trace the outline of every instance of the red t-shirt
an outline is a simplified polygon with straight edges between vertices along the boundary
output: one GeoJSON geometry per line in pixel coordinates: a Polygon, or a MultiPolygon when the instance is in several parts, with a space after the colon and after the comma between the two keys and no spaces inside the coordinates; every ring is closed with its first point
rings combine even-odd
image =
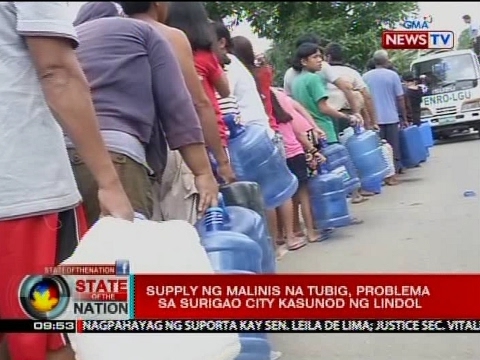
{"type": "Polygon", "coordinates": [[[194,52],[194,57],[195,67],[202,83],[206,93],[213,105],[217,118],[218,127],[223,146],[227,146],[226,126],[223,120],[222,116],[215,94],[214,84],[223,74],[223,70],[217,58],[213,52],[202,50],[194,52]]]}
{"type": "Polygon", "coordinates": [[[273,81],[273,71],[271,67],[267,65],[256,68],[256,72],[257,78],[259,83],[260,91],[264,106],[267,114],[269,118],[269,122],[270,126],[274,131],[278,131],[278,125],[276,120],[273,114],[273,110],[270,89],[272,85],[273,81]]]}

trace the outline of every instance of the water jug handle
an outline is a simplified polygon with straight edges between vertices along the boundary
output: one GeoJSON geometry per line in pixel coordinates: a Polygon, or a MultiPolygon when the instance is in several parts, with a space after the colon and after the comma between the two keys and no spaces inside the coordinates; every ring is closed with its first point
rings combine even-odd
{"type": "Polygon", "coordinates": [[[353,126],[355,136],[356,135],[358,135],[362,133],[362,129],[361,125],[357,124],[358,125],[353,126]]]}
{"type": "Polygon", "coordinates": [[[233,114],[225,114],[227,115],[223,116],[223,120],[229,131],[229,138],[231,139],[235,138],[241,134],[245,131],[245,127],[243,125],[239,124],[236,123],[236,116],[233,114]]]}
{"type": "Polygon", "coordinates": [[[219,193],[218,196],[218,206],[223,212],[224,221],[227,223],[231,221],[230,220],[228,212],[226,208],[226,205],[222,193],[219,193]]]}

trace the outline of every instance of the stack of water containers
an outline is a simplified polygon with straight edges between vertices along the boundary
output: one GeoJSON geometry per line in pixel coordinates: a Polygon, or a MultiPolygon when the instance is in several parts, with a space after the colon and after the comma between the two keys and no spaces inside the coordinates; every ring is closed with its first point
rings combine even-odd
{"type": "Polygon", "coordinates": [[[358,177],[356,169],[351,160],[347,149],[342,144],[333,144],[329,145],[325,140],[321,140],[322,154],[327,158],[326,169],[330,172],[341,176],[347,195],[351,193],[360,187],[360,181],[358,177]]]}
{"type": "Polygon", "coordinates": [[[343,179],[340,175],[328,172],[327,166],[324,164],[320,166],[320,174],[310,180],[308,185],[310,194],[313,214],[315,222],[320,229],[334,228],[346,226],[350,225],[351,219],[349,214],[345,188],[343,179]]]}
{"type": "Polygon", "coordinates": [[[267,134],[267,129],[259,125],[249,125],[245,126],[235,123],[235,119],[233,115],[231,116],[225,116],[224,120],[230,132],[230,138],[228,148],[232,167],[238,180],[255,182],[259,184],[264,200],[265,208],[270,209],[277,208],[294,195],[298,187],[298,180],[290,171],[286,165],[286,161],[267,134]]]}
{"type": "Polygon", "coordinates": [[[419,128],[423,143],[426,149],[427,154],[427,158],[430,154],[429,153],[429,148],[434,146],[434,142],[432,128],[430,120],[429,120],[422,122],[419,128]]]}
{"type": "Polygon", "coordinates": [[[356,169],[357,169],[361,184],[362,189],[370,192],[379,193],[381,192],[382,183],[388,172],[388,165],[383,158],[380,139],[374,131],[364,129],[358,126],[354,127],[354,134],[347,139],[345,145],[350,155],[350,157],[356,169]]]}
{"type": "Polygon", "coordinates": [[[416,167],[422,162],[426,161],[427,157],[427,151],[423,141],[422,136],[420,132],[419,127],[412,125],[400,130],[400,146],[402,162],[403,166],[407,168],[416,167]]]}
{"type": "MultiPolygon", "coordinates": [[[[202,220],[196,226],[201,238],[202,244],[206,250],[214,270],[219,273],[230,274],[248,274],[271,273],[275,272],[275,260],[271,243],[263,219],[259,214],[252,210],[237,206],[224,206],[223,200],[220,195],[219,202],[219,207],[208,209],[202,220]]],[[[239,334],[242,347],[241,352],[236,360],[270,360],[271,348],[266,334],[258,333],[239,334]]]]}

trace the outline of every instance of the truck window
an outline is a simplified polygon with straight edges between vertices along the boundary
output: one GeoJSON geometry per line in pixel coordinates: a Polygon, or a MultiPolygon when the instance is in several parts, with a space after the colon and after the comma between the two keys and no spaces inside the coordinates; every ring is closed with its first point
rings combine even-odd
{"type": "Polygon", "coordinates": [[[469,89],[477,86],[477,75],[475,69],[475,63],[471,55],[467,54],[453,55],[435,59],[415,63],[412,67],[413,72],[417,78],[421,75],[425,75],[427,84],[432,94],[453,91],[469,89]]]}

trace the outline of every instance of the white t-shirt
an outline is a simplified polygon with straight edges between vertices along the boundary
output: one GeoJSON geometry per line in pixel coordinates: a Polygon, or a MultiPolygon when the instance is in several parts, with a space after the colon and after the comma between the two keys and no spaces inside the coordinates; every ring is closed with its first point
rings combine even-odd
{"type": "MultiPolygon", "coordinates": [[[[343,79],[353,86],[353,90],[357,91],[361,90],[367,87],[361,75],[357,71],[350,67],[342,65],[331,65],[329,68],[332,73],[338,78],[342,78],[343,79]]],[[[327,102],[330,106],[337,110],[346,109],[350,108],[348,101],[343,91],[331,83],[327,83],[327,87],[329,95],[327,102]]]]}
{"type": "Polygon", "coordinates": [[[236,56],[228,54],[231,62],[226,68],[226,72],[230,88],[231,94],[236,98],[241,116],[241,121],[245,124],[257,124],[266,127],[268,135],[273,139],[275,132],[270,128],[268,116],[266,112],[254,78],[250,71],[246,68],[236,56]]]}
{"type": "Polygon", "coordinates": [[[469,34],[471,39],[475,39],[476,37],[480,36],[480,27],[478,23],[476,22],[471,22],[469,26],[469,34]]]}
{"type": "MultiPolygon", "coordinates": [[[[334,83],[339,77],[335,73],[331,71],[331,67],[325,60],[322,64],[322,70],[316,73],[323,78],[327,83],[334,83]]],[[[284,89],[287,94],[291,97],[291,91],[294,80],[297,76],[302,73],[296,71],[292,68],[289,68],[286,72],[284,76],[284,89]]]]}
{"type": "Polygon", "coordinates": [[[61,128],[52,114],[47,104],[33,63],[23,37],[27,36],[50,36],[67,38],[76,41],[76,34],[70,18],[70,12],[65,2],[0,2],[0,58],[2,62],[0,69],[0,219],[24,217],[34,214],[51,213],[72,208],[81,200],[71,168],[61,128]]]}

